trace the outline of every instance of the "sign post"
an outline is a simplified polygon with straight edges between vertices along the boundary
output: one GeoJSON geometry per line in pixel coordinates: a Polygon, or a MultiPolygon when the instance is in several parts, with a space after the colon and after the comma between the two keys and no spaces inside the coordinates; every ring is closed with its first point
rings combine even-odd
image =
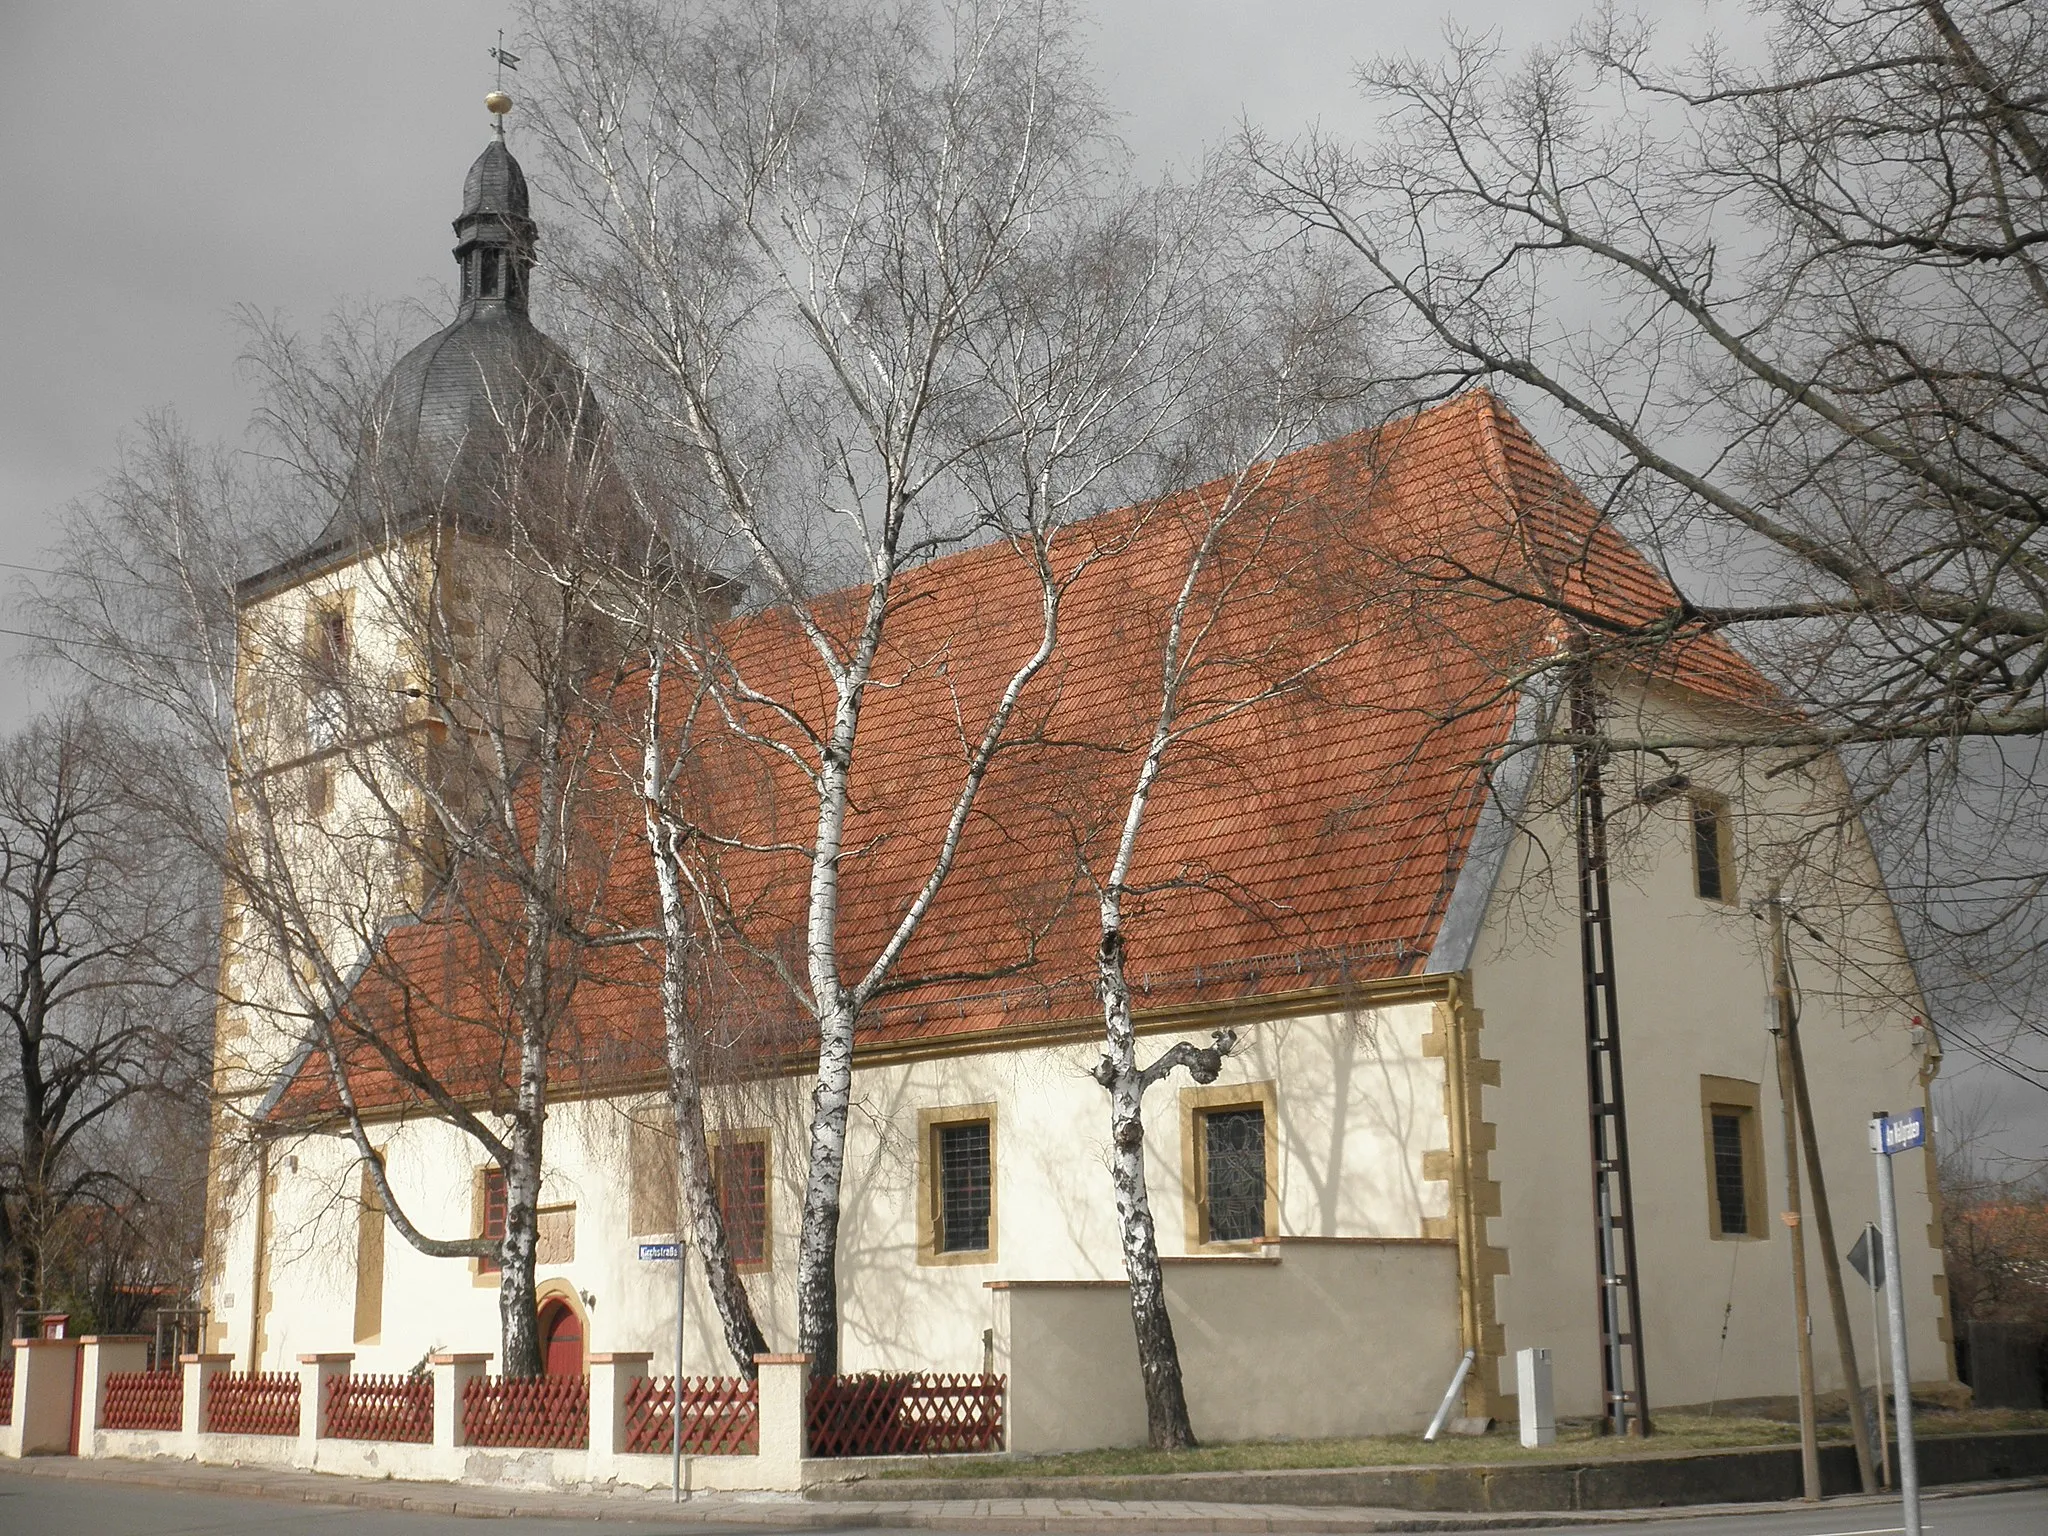
{"type": "Polygon", "coordinates": [[[1892,1377],[1899,1446],[1898,1479],[1902,1497],[1904,1536],[1921,1536],[1920,1491],[1913,1429],[1910,1376],[1894,1178],[1890,1159],[1898,1153],[1925,1146],[1926,1134],[1924,1112],[1917,1108],[1895,1118],[1876,1112],[1870,1124],[1870,1144],[1876,1160],[1885,1285],[1888,1300],[1892,1377]]]}
{"type": "Polygon", "coordinates": [[[671,1396],[672,1440],[672,1502],[680,1503],[680,1485],[684,1372],[686,1279],[685,1246],[679,1233],[675,1240],[667,1242],[643,1242],[638,1245],[638,1257],[643,1262],[672,1262],[675,1267],[675,1357],[671,1396]]]}
{"type": "Polygon", "coordinates": [[[1884,1486],[1892,1485],[1887,1417],[1884,1399],[1886,1390],[1885,1349],[1879,1313],[1879,1294],[1885,1287],[1883,1241],[1876,1225],[1866,1223],[1847,1259],[1870,1290],[1871,1343],[1875,1388],[1873,1395],[1876,1406],[1878,1449],[1881,1481],[1884,1486]]]}

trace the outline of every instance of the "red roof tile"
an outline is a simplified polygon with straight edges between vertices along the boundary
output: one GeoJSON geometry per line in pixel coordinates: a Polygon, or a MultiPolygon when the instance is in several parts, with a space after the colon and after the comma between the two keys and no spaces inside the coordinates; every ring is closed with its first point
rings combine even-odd
{"type": "MultiPolygon", "coordinates": [[[[1274,515],[1246,522],[1219,568],[1237,579],[1218,617],[1193,702],[1220,705],[1343,643],[1349,647],[1299,691],[1257,704],[1192,735],[1171,755],[1146,819],[1125,928],[1141,1009],[1414,972],[1428,952],[1479,809],[1479,763],[1507,737],[1516,698],[1502,681],[1558,642],[1562,629],[1545,609],[1500,595],[1539,581],[1566,601],[1631,624],[1671,612],[1677,596],[1489,394],[1479,392],[1383,429],[1303,450],[1280,460],[1262,494],[1274,515]]],[[[1073,1018],[1091,1011],[1097,915],[1087,872],[1112,845],[1159,689],[1159,620],[1183,576],[1199,489],[1139,514],[1115,512],[1067,530],[1067,560],[1102,556],[1069,591],[1058,655],[1027,697],[1013,739],[985,785],[956,869],[898,968],[899,989],[864,1016],[863,1042],[902,1041],[1073,1018]]],[[[973,728],[1038,636],[1036,580],[1011,548],[998,543],[932,562],[903,581],[863,715],[842,878],[842,975],[861,975],[925,877],[960,782],[959,719],[973,728]]],[[[356,990],[354,1008],[417,1035],[419,1059],[463,1091],[488,1098],[509,1090],[515,1058],[493,1021],[506,1016],[472,924],[434,915],[394,932],[356,990]]],[[[657,957],[627,946],[596,952],[575,994],[556,1076],[607,1081],[658,1070],[657,957]]],[[[755,845],[808,839],[816,804],[795,767],[765,746],[726,732],[697,741],[692,812],[723,837],[755,845]]],[[[807,864],[799,855],[726,851],[718,862],[750,945],[800,965],[807,864]]],[[[830,692],[816,656],[784,614],[735,621],[727,645],[750,685],[822,717],[830,692]]],[[[598,874],[597,902],[625,928],[651,923],[654,894],[636,805],[620,784],[591,807],[618,853],[598,874]]],[[[1765,681],[1717,637],[1667,644],[1649,664],[1698,694],[1751,707],[1777,707],[1765,681]]],[[[800,1050],[808,1035],[765,965],[736,960],[715,1013],[749,1021],[754,1043],[800,1050]]],[[[366,1104],[411,1093],[376,1073],[357,1075],[366,1104]]],[[[317,1060],[286,1102],[308,1107],[325,1097],[317,1060]]],[[[793,741],[789,728],[760,709],[748,721],[766,739],[793,741]]],[[[820,605],[852,629],[859,593],[820,605]]]]}

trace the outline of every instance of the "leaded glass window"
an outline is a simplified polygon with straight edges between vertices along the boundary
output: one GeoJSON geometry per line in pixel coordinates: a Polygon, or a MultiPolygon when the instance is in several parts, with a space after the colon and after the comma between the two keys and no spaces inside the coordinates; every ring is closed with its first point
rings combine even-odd
{"type": "Polygon", "coordinates": [[[1725,1236],[1749,1235],[1747,1204],[1743,1114],[1736,1112],[1726,1112],[1717,1107],[1711,1114],[1712,1147],[1715,1189],[1720,1231],[1725,1236]]]}
{"type": "Polygon", "coordinates": [[[1265,1238],[1267,1180],[1264,1109],[1257,1107],[1211,1111],[1203,1117],[1207,1212],[1207,1242],[1238,1242],[1265,1238]]]}
{"type": "Polygon", "coordinates": [[[1722,856],[1721,817],[1717,807],[1702,801],[1694,801],[1692,815],[1697,894],[1702,899],[1719,902],[1727,899],[1722,856]]]}
{"type": "Polygon", "coordinates": [[[939,1176],[939,1196],[934,1247],[941,1253],[983,1251],[991,1247],[990,1235],[993,1195],[990,1124],[986,1120],[938,1125],[934,1137],[939,1176]]]}

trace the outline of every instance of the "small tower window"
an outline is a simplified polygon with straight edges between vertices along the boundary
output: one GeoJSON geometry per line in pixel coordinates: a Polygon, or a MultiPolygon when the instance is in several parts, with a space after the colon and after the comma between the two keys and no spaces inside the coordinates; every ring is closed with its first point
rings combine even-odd
{"type": "Polygon", "coordinates": [[[1726,904],[1735,898],[1728,822],[1725,803],[1705,797],[1694,797],[1690,805],[1696,892],[1700,899],[1726,904]]]}
{"type": "Polygon", "coordinates": [[[347,614],[343,607],[323,608],[315,616],[312,650],[312,661],[325,680],[338,680],[345,671],[349,657],[349,634],[347,614]]]}
{"type": "Polygon", "coordinates": [[[484,297],[498,296],[499,288],[500,256],[496,250],[487,250],[482,253],[479,296],[484,297]]]}

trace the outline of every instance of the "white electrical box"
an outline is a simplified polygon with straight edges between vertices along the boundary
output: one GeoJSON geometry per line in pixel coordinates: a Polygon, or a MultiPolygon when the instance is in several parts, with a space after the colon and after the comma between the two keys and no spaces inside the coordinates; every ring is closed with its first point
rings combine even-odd
{"type": "Polygon", "coordinates": [[[1526,1447],[1546,1446],[1555,1443],[1556,1433],[1553,1399],[1551,1352],[1546,1348],[1525,1348],[1517,1352],[1517,1386],[1520,1421],[1520,1443],[1526,1447]]]}

